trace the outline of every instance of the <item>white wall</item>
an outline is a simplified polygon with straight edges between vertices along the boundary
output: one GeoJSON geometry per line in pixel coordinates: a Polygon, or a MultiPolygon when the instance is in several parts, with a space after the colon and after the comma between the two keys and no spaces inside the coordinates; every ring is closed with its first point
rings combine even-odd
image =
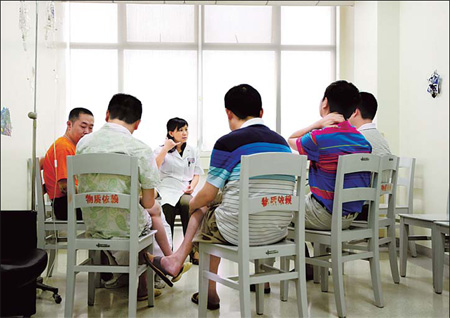
{"type": "Polygon", "coordinates": [[[377,96],[377,67],[378,63],[377,52],[378,39],[377,34],[377,2],[373,1],[361,2],[355,2],[354,11],[354,50],[352,53],[354,56],[354,84],[362,91],[370,92],[376,96],[377,96]]]}
{"type": "MultiPolygon", "coordinates": [[[[440,213],[445,214],[449,187],[449,114],[448,83],[449,57],[448,44],[449,28],[449,2],[417,2],[413,1],[397,2],[363,2],[357,1],[353,9],[354,43],[354,82],[360,89],[374,93],[379,103],[377,122],[378,127],[388,140],[394,153],[400,156],[417,158],[414,200],[414,213],[440,213]],[[428,78],[436,68],[443,78],[442,94],[434,100],[426,91],[428,78]]],[[[352,18],[350,13],[346,18],[347,23],[352,18]]],[[[347,60],[341,67],[350,64],[347,60]]]]}
{"type": "MultiPolygon", "coordinates": [[[[30,27],[27,44],[27,52],[24,51],[19,26],[19,1],[8,2],[1,1],[1,106],[9,107],[13,129],[11,137],[1,135],[1,210],[24,209],[30,209],[30,196],[28,189],[27,159],[32,157],[32,120],[28,119],[27,113],[34,110],[34,92],[30,83],[34,83],[32,69],[34,65],[35,21],[35,2],[28,2],[30,27]]],[[[43,156],[55,137],[64,133],[65,102],[64,83],[64,70],[61,66],[63,49],[47,48],[47,43],[44,39],[44,31],[46,12],[46,1],[38,4],[39,16],[38,36],[37,95],[37,111],[38,115],[37,126],[37,156],[43,156]],[[59,79],[56,83],[56,75],[59,79]]],[[[62,12],[62,5],[57,3],[57,11],[58,22],[60,21],[62,12]]],[[[57,33],[58,38],[62,35],[61,29],[57,33]]]]}
{"type": "Polygon", "coordinates": [[[415,198],[419,199],[423,198],[422,205],[416,204],[417,212],[436,213],[446,213],[446,207],[449,188],[449,40],[449,2],[400,2],[399,36],[400,48],[399,73],[400,85],[399,96],[400,106],[399,135],[401,155],[417,158],[417,173],[420,182],[416,182],[415,198]],[[426,92],[428,79],[435,69],[442,77],[442,94],[434,99],[426,92]]]}

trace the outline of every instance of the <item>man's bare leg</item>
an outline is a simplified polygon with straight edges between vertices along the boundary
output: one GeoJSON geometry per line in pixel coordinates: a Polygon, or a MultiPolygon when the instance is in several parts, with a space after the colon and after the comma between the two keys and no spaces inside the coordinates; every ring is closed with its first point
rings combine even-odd
{"type": "Polygon", "coordinates": [[[152,221],[152,229],[157,230],[157,233],[155,234],[155,238],[162,251],[165,256],[171,255],[172,251],[169,243],[163,223],[161,217],[161,208],[160,206],[156,201],[154,205],[151,209],[147,209],[147,210],[151,217],[152,221]]]}
{"type": "Polygon", "coordinates": [[[207,209],[205,206],[204,208],[196,210],[195,212],[191,214],[186,232],[182,243],[178,249],[171,255],[161,258],[161,265],[170,275],[175,276],[179,273],[183,265],[186,258],[192,250],[192,241],[202,221],[207,209]]]}
{"type": "MultiPolygon", "coordinates": [[[[217,293],[216,286],[216,282],[211,280],[209,281],[208,294],[208,302],[213,304],[217,304],[221,301],[217,293]]],[[[210,258],[210,272],[216,274],[218,273],[218,269],[221,259],[221,258],[211,255],[210,258]]]]}

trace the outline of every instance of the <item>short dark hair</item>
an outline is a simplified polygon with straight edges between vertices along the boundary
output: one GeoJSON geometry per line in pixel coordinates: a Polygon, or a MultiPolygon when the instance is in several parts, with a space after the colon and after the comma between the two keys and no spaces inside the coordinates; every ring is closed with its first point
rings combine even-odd
{"type": "Polygon", "coordinates": [[[361,92],[360,94],[361,100],[360,104],[356,107],[360,110],[361,116],[364,119],[368,119],[373,120],[376,114],[378,105],[377,102],[376,98],[371,93],[365,92],[361,92]]]}
{"type": "Polygon", "coordinates": [[[329,107],[331,112],[336,112],[344,116],[346,120],[353,114],[360,102],[360,96],[359,91],[355,85],[344,80],[340,80],[332,83],[326,88],[323,99],[327,98],[329,107]]]}
{"type": "Polygon", "coordinates": [[[73,123],[79,118],[80,114],[85,114],[93,116],[93,113],[89,110],[85,108],[78,107],[71,110],[67,119],[73,123]]]}
{"type": "Polygon", "coordinates": [[[188,126],[188,125],[187,121],[181,118],[177,117],[173,118],[171,118],[167,123],[167,135],[168,139],[170,137],[169,133],[170,131],[174,131],[184,127],[184,126],[188,126]]]}
{"type": "Polygon", "coordinates": [[[118,119],[127,123],[128,124],[132,124],[141,119],[142,113],[142,104],[140,100],[133,96],[125,94],[120,93],[113,96],[109,103],[108,108],[110,119],[118,119]]]}
{"type": "Polygon", "coordinates": [[[244,119],[250,116],[253,117],[259,117],[262,109],[262,102],[261,97],[259,93],[256,89],[251,86],[247,84],[241,84],[230,89],[226,94],[224,99],[225,101],[225,108],[229,110],[235,114],[239,119],[244,119]]]}

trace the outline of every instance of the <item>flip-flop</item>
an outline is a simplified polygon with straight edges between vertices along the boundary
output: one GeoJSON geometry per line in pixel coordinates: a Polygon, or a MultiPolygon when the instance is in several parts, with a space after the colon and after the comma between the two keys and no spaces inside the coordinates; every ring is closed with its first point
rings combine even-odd
{"type": "Polygon", "coordinates": [[[171,281],[174,283],[180,280],[182,275],[188,271],[192,267],[192,263],[188,262],[187,262],[183,264],[183,266],[177,276],[173,277],[171,281]]]}
{"type": "Polygon", "coordinates": [[[159,256],[154,256],[153,259],[153,263],[150,259],[148,255],[150,255],[148,253],[144,253],[144,259],[148,266],[150,266],[154,271],[165,283],[171,287],[173,287],[173,283],[166,276],[166,275],[170,275],[163,269],[161,265],[161,257],[159,256]]]}
{"type": "MultiPolygon", "coordinates": [[[[211,303],[208,301],[207,305],[207,309],[210,310],[216,310],[220,308],[220,303],[215,304],[211,303]]],[[[198,305],[199,300],[198,299],[199,293],[197,292],[192,295],[191,300],[192,302],[198,305]]]]}

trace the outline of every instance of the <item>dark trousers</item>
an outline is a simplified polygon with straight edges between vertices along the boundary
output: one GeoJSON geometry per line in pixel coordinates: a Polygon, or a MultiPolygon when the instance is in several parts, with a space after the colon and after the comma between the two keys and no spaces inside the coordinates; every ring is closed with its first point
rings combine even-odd
{"type": "Polygon", "coordinates": [[[369,206],[368,204],[364,204],[362,208],[362,209],[361,213],[358,213],[356,218],[354,219],[357,221],[368,221],[368,214],[369,206]]]}
{"type": "Polygon", "coordinates": [[[172,239],[173,241],[174,229],[174,224],[176,215],[178,214],[180,215],[183,229],[183,235],[185,235],[187,228],[189,220],[190,215],[189,214],[189,202],[192,198],[192,196],[186,194],[182,196],[174,207],[169,204],[164,204],[162,207],[167,222],[170,226],[172,234],[172,239]]]}
{"type": "MultiPolygon", "coordinates": [[[[56,219],[61,220],[67,220],[68,216],[68,209],[67,196],[63,196],[63,197],[52,199],[52,203],[53,209],[56,219]]],[[[77,220],[82,220],[82,212],[80,208],[77,208],[76,211],[77,216],[77,220]]]]}

